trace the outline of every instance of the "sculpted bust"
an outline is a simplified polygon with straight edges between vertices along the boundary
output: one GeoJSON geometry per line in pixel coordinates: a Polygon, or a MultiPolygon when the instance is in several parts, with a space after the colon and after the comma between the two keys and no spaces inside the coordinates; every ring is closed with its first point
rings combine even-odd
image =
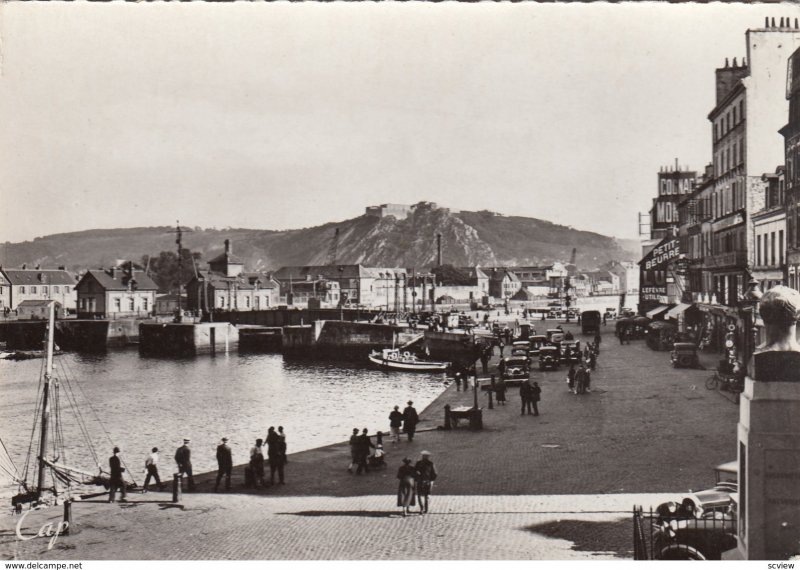
{"type": "Polygon", "coordinates": [[[766,341],[755,350],[750,373],[755,381],[772,382],[800,382],[800,345],[796,337],[797,320],[800,315],[800,292],[785,286],[776,286],[763,295],[760,305],[760,314],[765,325],[766,341]]]}

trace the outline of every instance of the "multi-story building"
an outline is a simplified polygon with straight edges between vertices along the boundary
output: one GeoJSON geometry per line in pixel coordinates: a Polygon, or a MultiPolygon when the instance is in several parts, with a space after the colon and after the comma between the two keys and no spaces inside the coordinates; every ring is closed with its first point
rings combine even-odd
{"type": "Polygon", "coordinates": [[[521,289],[521,284],[520,280],[514,272],[506,268],[493,268],[489,274],[489,295],[497,299],[504,300],[510,299],[521,289]]]}
{"type": "Polygon", "coordinates": [[[677,227],[679,221],[678,204],[688,195],[692,192],[697,176],[695,171],[680,168],[677,159],[674,167],[662,167],[658,174],[658,194],[653,200],[653,204],[650,211],[650,239],[659,241],[670,235],[671,228],[677,227]]]}
{"type": "Polygon", "coordinates": [[[77,295],[75,289],[76,282],[73,276],[63,267],[56,270],[35,268],[30,270],[24,265],[21,269],[7,269],[0,266],[0,304],[0,311],[5,312],[7,307],[9,312],[16,310],[20,303],[27,300],[36,301],[52,300],[58,302],[62,310],[69,312],[75,312],[77,295]]]}
{"type": "Polygon", "coordinates": [[[789,60],[786,97],[789,103],[788,122],[780,131],[784,138],[785,164],[785,185],[787,248],[786,254],[787,274],[787,282],[790,287],[800,290],[800,49],[796,49],[789,60]]]}
{"type": "Polygon", "coordinates": [[[569,273],[565,265],[559,262],[554,262],[553,264],[542,266],[520,266],[508,268],[518,277],[520,283],[520,287],[525,288],[529,293],[539,296],[544,296],[562,293],[564,288],[566,279],[569,273]]]}
{"type": "Polygon", "coordinates": [[[186,285],[187,300],[186,309],[205,314],[215,310],[233,311],[245,311],[264,310],[279,305],[279,284],[268,273],[244,273],[244,263],[233,254],[231,242],[226,239],[224,252],[208,262],[208,270],[199,271],[186,285]]]}
{"type": "Polygon", "coordinates": [[[81,278],[75,287],[77,291],[78,318],[118,318],[147,317],[154,314],[157,285],[145,272],[134,268],[133,264],[129,262],[119,267],[113,267],[107,270],[88,270],[81,278]]]}
{"type": "Polygon", "coordinates": [[[765,183],[764,192],[764,207],[759,211],[752,213],[753,229],[755,236],[755,250],[752,277],[759,281],[761,289],[765,291],[774,286],[785,283],[785,244],[786,222],[784,177],[784,169],[782,165],[773,173],[765,173],[762,178],[765,183]]]}
{"type": "Polygon", "coordinates": [[[785,68],[788,58],[800,45],[800,29],[784,26],[775,26],[773,20],[760,29],[746,31],[747,57],[739,66],[735,58],[732,64],[716,70],[717,93],[715,106],[708,116],[712,126],[714,189],[712,196],[712,253],[705,259],[716,300],[723,305],[736,306],[741,299],[757,259],[753,214],[764,209],[765,185],[762,175],[784,160],[784,145],[778,130],[785,124],[788,108],[785,98],[785,68]]]}

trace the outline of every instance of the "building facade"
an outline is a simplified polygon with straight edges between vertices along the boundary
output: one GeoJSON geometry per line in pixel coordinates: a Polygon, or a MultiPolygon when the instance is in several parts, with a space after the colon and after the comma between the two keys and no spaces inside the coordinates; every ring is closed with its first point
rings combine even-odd
{"type": "Polygon", "coordinates": [[[207,270],[199,271],[186,285],[186,309],[205,316],[214,311],[244,311],[265,310],[279,305],[279,284],[267,273],[244,273],[244,263],[233,254],[231,241],[226,239],[224,252],[209,261],[207,270]]]}
{"type": "Polygon", "coordinates": [[[550,265],[540,266],[522,266],[512,267],[508,269],[515,274],[519,280],[520,286],[532,294],[537,296],[560,295],[563,291],[569,273],[565,265],[558,262],[556,262],[550,265]]]}
{"type": "Polygon", "coordinates": [[[113,267],[107,270],[89,270],[81,278],[76,286],[79,318],[145,318],[153,315],[155,311],[155,300],[158,286],[144,271],[136,270],[131,262],[121,267],[113,267]]]}
{"type": "Polygon", "coordinates": [[[752,214],[753,228],[755,236],[755,250],[752,277],[759,281],[761,289],[765,291],[775,286],[785,283],[786,268],[785,257],[786,247],[785,243],[786,227],[785,193],[784,182],[784,168],[779,166],[774,173],[765,173],[762,178],[765,183],[764,192],[764,208],[752,214]]]}
{"type": "Polygon", "coordinates": [[[800,47],[791,55],[787,76],[788,121],[780,131],[784,138],[785,170],[784,176],[785,182],[787,248],[786,255],[788,285],[796,289],[800,289],[800,47]]]}
{"type": "Polygon", "coordinates": [[[73,313],[77,305],[76,282],[73,276],[62,267],[56,270],[35,268],[30,270],[24,266],[20,269],[8,269],[0,267],[0,287],[2,307],[0,309],[5,313],[7,307],[9,312],[15,311],[23,301],[45,301],[52,300],[58,302],[63,310],[73,313]]]}
{"type": "Polygon", "coordinates": [[[697,177],[696,172],[679,166],[677,159],[674,167],[662,167],[658,173],[657,180],[658,184],[657,195],[654,199],[650,212],[651,226],[650,237],[654,240],[660,240],[670,235],[670,230],[678,225],[679,221],[678,204],[688,195],[692,192],[697,177]]]}

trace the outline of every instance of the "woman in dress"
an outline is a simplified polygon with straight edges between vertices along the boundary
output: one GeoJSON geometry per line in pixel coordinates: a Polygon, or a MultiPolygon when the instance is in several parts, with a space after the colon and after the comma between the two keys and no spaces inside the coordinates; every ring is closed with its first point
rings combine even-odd
{"type": "Polygon", "coordinates": [[[402,512],[404,517],[408,515],[410,507],[416,506],[416,485],[417,471],[411,464],[411,460],[407,458],[402,459],[403,464],[399,469],[397,475],[399,482],[397,501],[397,506],[402,508],[402,512]]]}

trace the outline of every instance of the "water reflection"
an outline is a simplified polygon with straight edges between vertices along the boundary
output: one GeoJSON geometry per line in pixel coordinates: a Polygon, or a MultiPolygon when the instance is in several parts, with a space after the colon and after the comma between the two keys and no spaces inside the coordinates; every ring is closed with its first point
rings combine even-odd
{"type": "MultiPolygon", "coordinates": [[[[56,359],[56,376],[62,378],[61,401],[67,463],[95,471],[75,417],[69,412],[64,379],[69,377],[101,463],[105,466],[112,444],[119,445],[134,477],[141,480],[146,454],[155,445],[162,450],[163,471],[170,474],[174,466],[172,455],[185,436],[192,439],[194,469],[202,471],[216,468],[215,448],[222,436],[230,437],[236,463],[243,463],[256,437],[265,437],[269,426],[285,426],[289,453],[345,440],[354,427],[388,431],[388,415],[394,405],[402,406],[411,398],[419,411],[440,394],[444,386],[444,374],[387,373],[364,366],[344,367],[338,362],[286,360],[278,354],[222,354],[180,359],[141,358],[135,349],[99,354],[66,354],[56,359]]],[[[18,468],[23,465],[30,441],[41,360],[16,362],[0,361],[0,434],[18,468]]]]}

